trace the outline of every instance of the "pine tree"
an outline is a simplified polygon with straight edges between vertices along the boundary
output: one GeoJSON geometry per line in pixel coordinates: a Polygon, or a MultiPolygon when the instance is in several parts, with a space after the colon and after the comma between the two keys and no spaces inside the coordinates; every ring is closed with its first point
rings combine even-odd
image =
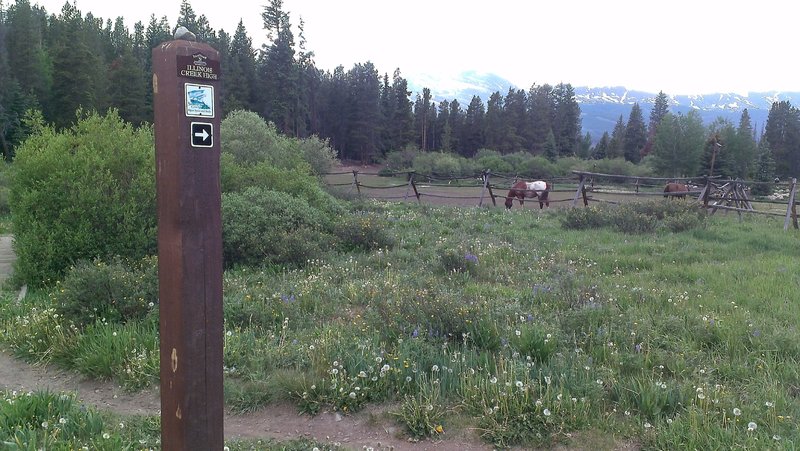
{"type": "Polygon", "coordinates": [[[553,89],[550,85],[547,84],[540,86],[533,85],[530,90],[528,98],[530,103],[529,110],[531,141],[530,143],[531,151],[534,155],[541,155],[544,151],[544,147],[555,120],[555,101],[553,93],[553,89]]]}
{"type": "Polygon", "coordinates": [[[477,151],[485,146],[485,137],[484,133],[485,127],[485,108],[480,96],[474,95],[468,105],[464,120],[464,124],[460,135],[461,149],[461,154],[468,157],[473,156],[477,151]]]}
{"type": "Polygon", "coordinates": [[[576,100],[573,87],[569,84],[561,83],[554,88],[553,95],[555,102],[555,119],[553,123],[553,131],[556,141],[559,156],[570,156],[575,154],[578,149],[578,144],[581,138],[581,129],[580,108],[576,100]]]}
{"type": "Polygon", "coordinates": [[[663,118],[669,111],[669,99],[663,91],[659,91],[659,94],[655,97],[653,109],[650,112],[647,133],[648,139],[642,154],[648,155],[651,151],[657,128],[663,118]]]}
{"type": "Polygon", "coordinates": [[[735,134],[735,148],[729,149],[733,159],[731,166],[732,176],[739,178],[746,179],[750,178],[755,171],[757,152],[757,146],[753,138],[753,128],[748,110],[745,108],[742,112],[737,130],[735,134]]]}
{"type": "Polygon", "coordinates": [[[607,158],[612,159],[624,157],[624,148],[626,125],[622,115],[620,115],[613,129],[607,152],[607,158]]]}
{"type": "Polygon", "coordinates": [[[391,92],[394,98],[395,108],[393,118],[390,125],[392,129],[391,134],[394,148],[398,149],[414,143],[414,125],[413,106],[410,97],[411,93],[408,88],[408,81],[401,76],[400,68],[393,72],[391,92]]]}
{"type": "Polygon", "coordinates": [[[461,142],[460,137],[462,136],[462,132],[464,120],[464,111],[462,110],[458,100],[454,99],[449,104],[449,115],[450,135],[451,149],[462,155],[464,150],[461,147],[461,142]]]}
{"type": "Polygon", "coordinates": [[[87,44],[80,12],[68,3],[63,6],[61,14],[57,19],[63,27],[63,33],[54,44],[53,57],[53,82],[52,93],[49,103],[50,107],[49,116],[56,125],[60,127],[67,126],[75,120],[75,113],[78,108],[89,110],[95,109],[96,94],[94,74],[98,67],[99,63],[95,53],[91,51],[87,44]]]}
{"type": "Polygon", "coordinates": [[[544,155],[549,161],[554,162],[557,160],[559,152],[558,147],[556,140],[555,135],[551,130],[548,134],[544,147],[544,155]]]}
{"type": "Polygon", "coordinates": [[[800,172],[800,111],[793,107],[788,101],[774,102],[769,113],[765,128],[764,138],[768,141],[776,165],[775,169],[776,175],[782,178],[797,177],[800,172]]]}
{"type": "Polygon", "coordinates": [[[380,79],[377,71],[371,61],[363,64],[357,64],[348,72],[350,108],[348,126],[347,146],[353,158],[359,160],[363,163],[370,163],[376,159],[381,126],[380,115],[380,79]]]}
{"type": "Polygon", "coordinates": [[[590,155],[592,140],[591,134],[588,131],[584,136],[579,145],[578,151],[576,155],[580,158],[585,159],[589,159],[590,155]]]}
{"type": "Polygon", "coordinates": [[[528,100],[526,92],[523,90],[510,88],[504,100],[504,115],[506,126],[506,132],[503,142],[503,147],[505,151],[510,153],[517,152],[521,152],[530,149],[531,143],[532,130],[528,109],[528,100]]]}
{"type": "Polygon", "coordinates": [[[282,10],[282,0],[270,0],[269,4],[265,6],[262,15],[264,27],[267,31],[271,44],[265,44],[259,64],[259,75],[261,86],[260,106],[264,117],[275,124],[279,131],[291,136],[296,134],[295,112],[297,107],[298,85],[298,68],[295,60],[294,41],[294,36],[291,30],[289,14],[282,10]]]}
{"type": "Polygon", "coordinates": [[[608,150],[610,138],[608,132],[604,132],[604,133],[600,140],[594,148],[593,150],[592,157],[593,159],[598,160],[606,158],[608,150]]]}
{"type": "MultiPolygon", "coordinates": [[[[17,82],[23,95],[30,95],[41,102],[49,98],[52,84],[50,58],[48,52],[43,45],[44,33],[42,25],[42,19],[36,9],[32,9],[28,0],[17,0],[15,5],[10,6],[6,12],[7,29],[6,34],[6,45],[9,76],[17,82]]],[[[8,79],[3,78],[2,84],[8,79]]]]}
{"type": "Polygon", "coordinates": [[[247,35],[243,21],[240,20],[232,40],[227,57],[229,63],[225,70],[225,77],[223,101],[225,111],[232,111],[240,109],[254,110],[252,100],[255,96],[256,75],[256,63],[255,52],[252,46],[252,41],[247,35]]]}
{"type": "Polygon", "coordinates": [[[175,26],[172,31],[174,32],[178,27],[182,26],[197,35],[198,29],[197,17],[189,1],[187,0],[182,0],[181,3],[177,21],[175,26]]]}
{"type": "Polygon", "coordinates": [[[642,111],[637,102],[633,104],[631,110],[625,131],[625,135],[623,147],[624,158],[629,162],[637,163],[641,160],[642,152],[647,140],[647,133],[643,118],[642,111]]]}
{"type": "Polygon", "coordinates": [[[768,195],[774,190],[775,162],[769,144],[766,139],[761,139],[757,149],[757,156],[756,169],[754,179],[757,183],[753,185],[752,190],[753,194],[760,195],[768,195]]]}
{"type": "Polygon", "coordinates": [[[503,98],[497,90],[489,98],[487,102],[485,121],[485,143],[486,147],[501,153],[506,153],[503,146],[504,136],[507,132],[507,124],[504,118],[504,103],[503,98]]]}
{"type": "Polygon", "coordinates": [[[432,96],[429,88],[424,88],[421,97],[418,93],[414,106],[414,128],[417,134],[417,143],[422,151],[426,151],[430,149],[432,140],[431,133],[432,120],[435,116],[435,108],[431,102],[432,96]]]}

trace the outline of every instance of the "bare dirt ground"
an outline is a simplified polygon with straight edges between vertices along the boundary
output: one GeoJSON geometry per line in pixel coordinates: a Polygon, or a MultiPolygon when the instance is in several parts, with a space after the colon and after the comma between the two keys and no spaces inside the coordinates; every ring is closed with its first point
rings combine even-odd
{"type": "MultiPolygon", "coordinates": [[[[346,416],[331,412],[324,412],[316,416],[299,415],[295,407],[290,405],[272,405],[251,414],[237,415],[225,414],[224,425],[226,439],[265,439],[288,440],[302,437],[309,438],[325,443],[335,443],[346,449],[403,450],[453,450],[473,451],[492,450],[491,446],[481,443],[477,436],[471,436],[473,431],[463,431],[453,438],[445,433],[442,440],[432,441],[411,442],[404,438],[402,428],[388,418],[384,411],[374,408],[346,416]]],[[[14,358],[4,350],[0,355],[0,389],[23,391],[49,390],[58,393],[75,393],[81,403],[121,415],[159,415],[160,400],[157,388],[133,394],[126,393],[122,389],[107,381],[88,380],[75,373],[67,372],[49,366],[31,365],[14,358]]]]}

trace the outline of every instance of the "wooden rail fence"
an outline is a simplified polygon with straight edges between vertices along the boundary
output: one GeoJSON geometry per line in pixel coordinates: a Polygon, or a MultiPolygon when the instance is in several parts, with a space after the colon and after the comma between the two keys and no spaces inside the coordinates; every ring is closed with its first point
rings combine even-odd
{"type": "MultiPolygon", "coordinates": [[[[796,206],[797,179],[793,178],[788,184],[778,184],[788,189],[788,201],[762,199],[754,200],[748,195],[749,187],[761,182],[738,180],[727,180],[715,177],[674,178],[631,176],[580,171],[572,171],[574,177],[547,180],[553,185],[578,184],[576,189],[549,189],[548,193],[565,193],[560,199],[549,198],[551,203],[569,203],[573,208],[580,202],[587,207],[591,202],[617,204],[622,203],[621,197],[690,196],[712,215],[719,210],[736,212],[742,219],[742,213],[756,214],[785,217],[784,230],[788,230],[789,224],[798,229],[796,206]],[[663,186],[669,182],[686,183],[691,189],[684,193],[663,193],[663,186]],[[754,208],[753,203],[768,205],[786,205],[785,213],[754,208]]],[[[362,190],[394,190],[394,194],[380,196],[372,195],[368,197],[384,200],[400,200],[407,201],[412,197],[421,204],[422,198],[447,199],[462,201],[472,199],[477,201],[477,206],[481,207],[490,200],[493,206],[497,206],[497,199],[506,200],[508,196],[495,192],[508,190],[520,177],[493,173],[487,170],[478,175],[466,177],[439,177],[431,175],[419,174],[414,171],[394,172],[392,176],[405,176],[407,182],[384,185],[372,185],[363,183],[358,176],[381,176],[382,174],[354,171],[328,173],[323,176],[352,175],[352,180],[337,183],[325,182],[330,187],[349,187],[348,191],[356,193],[360,198],[366,195],[362,190]],[[443,194],[443,190],[468,188],[474,192],[470,195],[457,195],[443,194]],[[502,185],[491,183],[494,179],[506,180],[502,185]]]]}

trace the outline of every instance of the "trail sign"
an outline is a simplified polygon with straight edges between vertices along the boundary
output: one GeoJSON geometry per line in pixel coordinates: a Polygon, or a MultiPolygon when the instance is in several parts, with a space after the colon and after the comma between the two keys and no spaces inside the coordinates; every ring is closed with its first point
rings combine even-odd
{"type": "Polygon", "coordinates": [[[152,51],[156,157],[158,242],[161,428],[162,450],[220,450],[224,448],[223,406],[222,232],[221,215],[219,128],[221,112],[219,102],[221,77],[219,52],[203,43],[178,39],[162,43],[152,51]]]}
{"type": "Polygon", "coordinates": [[[191,122],[190,130],[191,138],[191,146],[196,147],[213,147],[213,124],[209,123],[195,122],[191,122]]]}

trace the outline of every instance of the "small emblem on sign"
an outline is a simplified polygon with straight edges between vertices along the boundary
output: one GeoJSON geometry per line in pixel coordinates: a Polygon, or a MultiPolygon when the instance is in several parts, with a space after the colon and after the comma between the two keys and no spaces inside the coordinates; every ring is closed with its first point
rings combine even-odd
{"type": "Polygon", "coordinates": [[[213,147],[213,124],[200,122],[191,122],[190,126],[191,142],[191,147],[213,147]]]}
{"type": "Polygon", "coordinates": [[[185,83],[185,96],[186,116],[191,117],[203,117],[214,118],[214,94],[213,86],[207,85],[202,85],[185,83]]]}
{"type": "Polygon", "coordinates": [[[194,65],[199,66],[205,66],[207,65],[206,61],[207,57],[201,53],[198,53],[191,56],[194,60],[194,65]]]}

